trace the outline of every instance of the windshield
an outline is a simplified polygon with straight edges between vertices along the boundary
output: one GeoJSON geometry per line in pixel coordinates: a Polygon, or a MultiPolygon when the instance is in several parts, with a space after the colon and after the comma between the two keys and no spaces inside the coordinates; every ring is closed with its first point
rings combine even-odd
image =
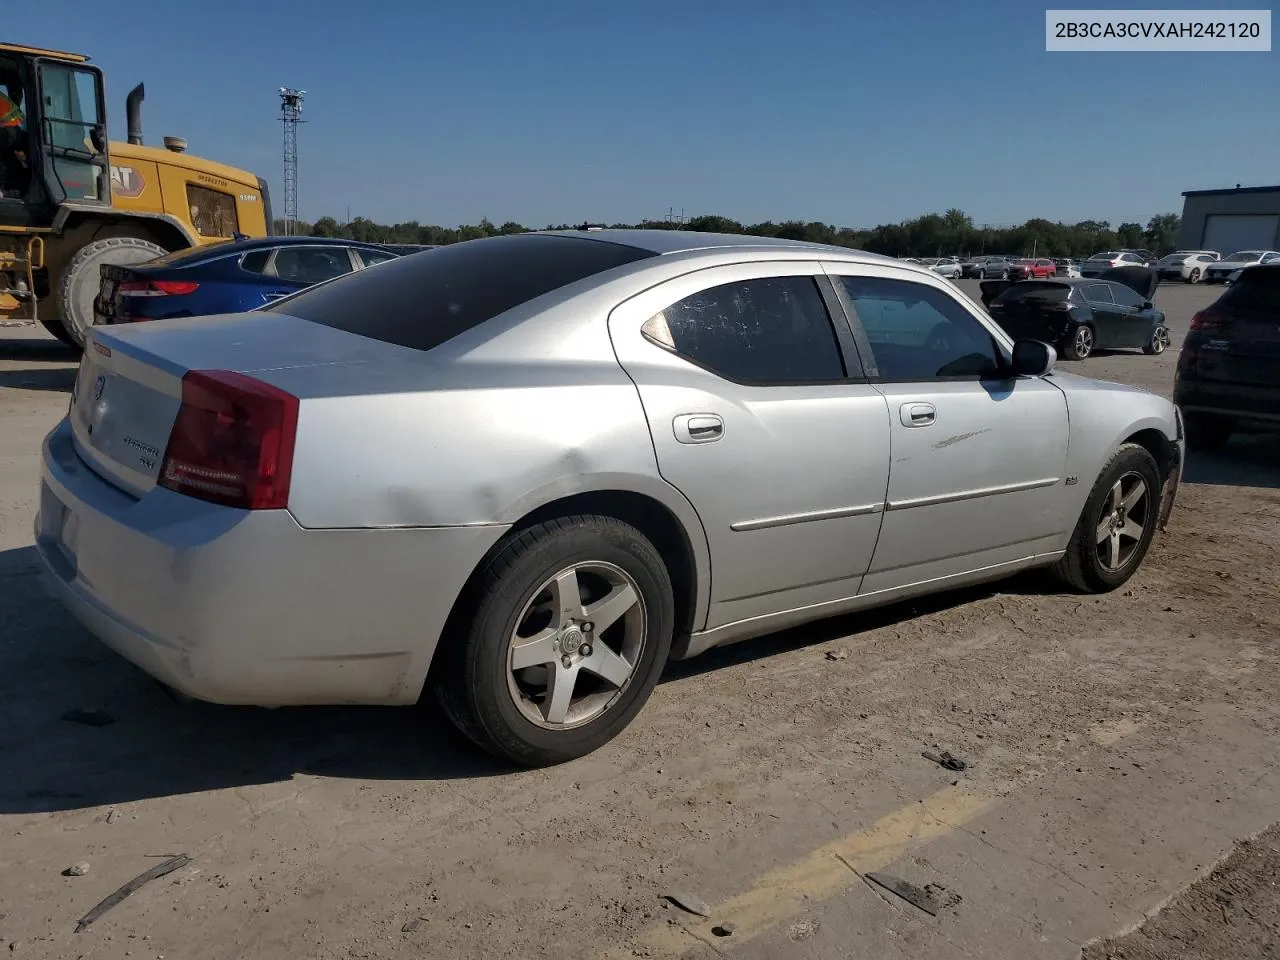
{"type": "Polygon", "coordinates": [[[1262,259],[1263,251],[1244,250],[1246,251],[1236,251],[1224,259],[1228,261],[1245,261],[1262,259]]]}

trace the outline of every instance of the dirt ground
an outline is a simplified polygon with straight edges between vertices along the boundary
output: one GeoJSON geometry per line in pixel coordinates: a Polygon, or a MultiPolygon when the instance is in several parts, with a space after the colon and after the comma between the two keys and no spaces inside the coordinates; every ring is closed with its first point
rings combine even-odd
{"type": "MultiPolygon", "coordinates": [[[[1274,957],[1277,913],[1275,834],[1262,834],[1209,881],[1147,922],[1150,915],[1211,871],[1236,844],[1280,821],[1280,581],[1280,439],[1240,437],[1220,454],[1192,460],[1173,523],[1127,588],[1102,597],[1069,596],[1036,575],[813,625],[673,664],[634,726],[599,753],[553,770],[511,772],[478,755],[428,709],[253,710],[179,703],[79,628],[46,594],[35,572],[32,541],[41,437],[65,411],[75,358],[29,331],[0,335],[0,942],[12,956],[46,958],[575,958],[1073,958],[1091,943],[1141,928],[1142,933],[1088,948],[1088,958],[1274,957]],[[76,921],[122,884],[176,853],[192,861],[139,889],[78,934],[76,921]],[[934,916],[866,878],[884,872],[932,891],[934,916]],[[921,753],[946,749],[971,763],[963,773],[945,771],[921,753]],[[670,903],[669,894],[706,902],[705,919],[670,903]]],[[[1176,356],[1106,355],[1067,368],[1169,393],[1176,356]]],[[[1178,344],[1192,314],[1219,291],[1176,285],[1158,291],[1178,344]]]]}

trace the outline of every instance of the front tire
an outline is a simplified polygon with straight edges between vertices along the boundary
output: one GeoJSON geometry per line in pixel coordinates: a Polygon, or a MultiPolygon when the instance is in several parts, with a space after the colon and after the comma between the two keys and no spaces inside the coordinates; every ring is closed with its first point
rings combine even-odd
{"type": "Polygon", "coordinates": [[[596,750],[621,732],[641,709],[656,684],[669,654],[675,618],[673,592],[667,567],[651,542],[632,526],[607,516],[581,515],[547,521],[511,537],[487,563],[462,601],[475,611],[435,672],[435,692],[449,718],[473,742],[496,756],[523,766],[544,766],[574,759],[596,750]]]}
{"type": "Polygon", "coordinates": [[[1138,444],[1127,443],[1121,446],[1102,469],[1095,483],[1064,555],[1053,568],[1055,574],[1070,587],[1084,593],[1108,592],[1122,586],[1138,569],[1149,548],[1157,528],[1161,493],[1161,480],[1156,463],[1150,452],[1138,444]]]}
{"type": "Polygon", "coordinates": [[[59,322],[65,334],[59,338],[83,349],[88,330],[94,323],[93,303],[100,289],[100,267],[104,265],[126,265],[144,262],[166,254],[165,249],[149,241],[133,237],[124,236],[100,239],[85,245],[67,263],[58,286],[56,301],[59,322]]]}
{"type": "Polygon", "coordinates": [[[985,270],[979,270],[977,274],[977,279],[982,280],[986,280],[986,274],[985,270]]]}

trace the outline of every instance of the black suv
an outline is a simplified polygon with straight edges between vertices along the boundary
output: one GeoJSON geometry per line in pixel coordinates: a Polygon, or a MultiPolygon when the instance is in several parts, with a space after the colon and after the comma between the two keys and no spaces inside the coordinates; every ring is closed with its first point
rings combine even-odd
{"type": "Polygon", "coordinates": [[[1194,316],[1179,358],[1173,398],[1185,415],[1188,445],[1194,449],[1215,449],[1225,444],[1233,432],[1242,427],[1280,432],[1280,265],[1247,267],[1216,302],[1194,316]]]}

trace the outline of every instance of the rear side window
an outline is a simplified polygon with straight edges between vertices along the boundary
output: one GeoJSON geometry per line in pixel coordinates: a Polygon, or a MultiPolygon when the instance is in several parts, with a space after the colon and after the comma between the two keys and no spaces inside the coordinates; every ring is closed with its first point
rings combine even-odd
{"type": "Polygon", "coordinates": [[[276,275],[284,280],[308,284],[316,284],[351,272],[352,266],[346,247],[317,248],[313,247],[287,247],[277,250],[273,268],[276,275]]]}
{"type": "Polygon", "coordinates": [[[1086,300],[1091,303],[1106,304],[1112,304],[1114,301],[1109,285],[1105,284],[1091,284],[1086,287],[1084,292],[1086,300]]]}
{"type": "Polygon", "coordinates": [[[396,259],[396,255],[389,252],[366,249],[356,249],[357,253],[366,267],[392,259],[396,259]]]}
{"type": "Polygon", "coordinates": [[[647,338],[728,380],[754,384],[777,385],[841,380],[846,375],[831,321],[815,281],[812,277],[797,276],[740,281],[707,289],[675,303],[646,322],[641,330],[647,338]]]}
{"type": "Polygon", "coordinates": [[[428,255],[410,255],[281,300],[265,308],[374,339],[420,350],[430,349],[498,315],[553,290],[617,267],[656,255],[631,246],[574,237],[524,234],[483,239],[439,247],[428,255]]]}
{"type": "Polygon", "coordinates": [[[241,269],[254,274],[261,274],[264,270],[270,255],[270,250],[256,250],[244,255],[240,263],[241,269]]]}

